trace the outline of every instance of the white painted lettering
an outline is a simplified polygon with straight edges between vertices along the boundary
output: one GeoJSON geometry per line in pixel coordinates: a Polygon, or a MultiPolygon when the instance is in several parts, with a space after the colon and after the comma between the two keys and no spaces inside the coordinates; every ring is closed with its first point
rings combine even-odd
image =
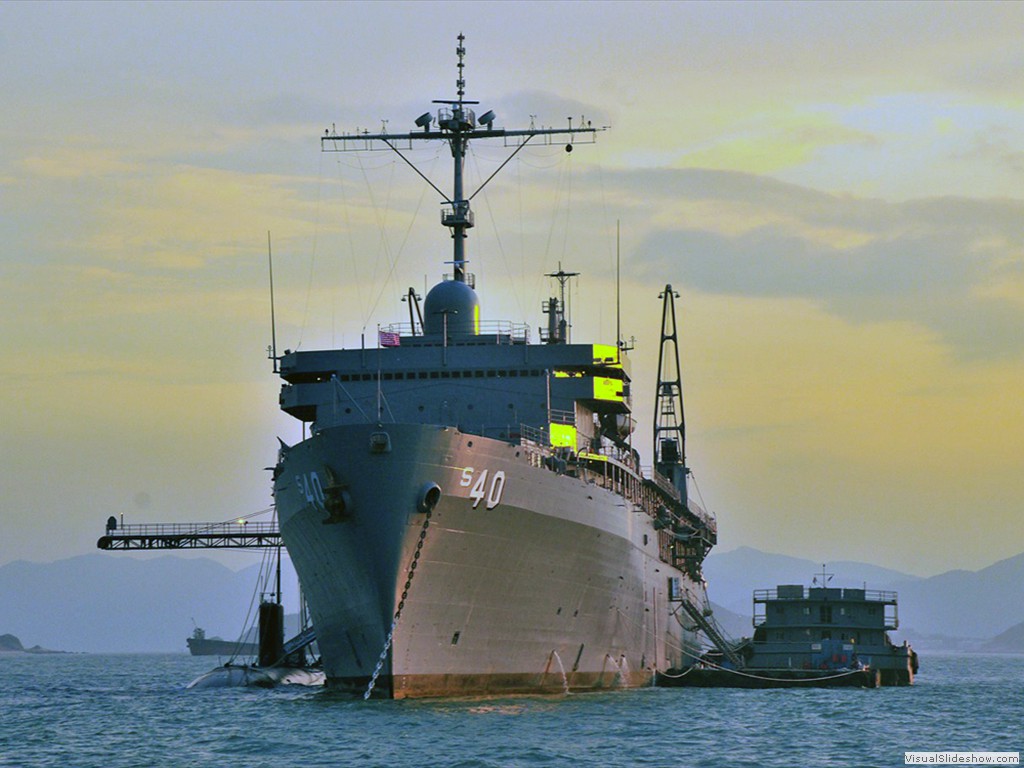
{"type": "Polygon", "coordinates": [[[487,498],[486,509],[492,509],[500,503],[505,485],[505,473],[502,471],[495,471],[487,498]]]}

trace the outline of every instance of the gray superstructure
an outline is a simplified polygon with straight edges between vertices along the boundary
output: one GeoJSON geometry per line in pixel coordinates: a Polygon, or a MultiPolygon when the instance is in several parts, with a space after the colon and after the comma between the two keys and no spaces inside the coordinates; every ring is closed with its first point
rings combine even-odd
{"type": "MultiPolygon", "coordinates": [[[[420,322],[383,329],[374,348],[284,353],[274,363],[283,381],[280,408],[309,425],[310,438],[281,448],[274,472],[274,490],[281,531],[307,600],[329,684],[395,697],[568,690],[651,684],[657,671],[686,668],[699,653],[696,628],[681,605],[706,603],[700,563],[716,540],[715,520],[687,498],[682,428],[656,424],[656,468],[645,477],[633,445],[629,365],[624,344],[569,344],[563,298],[546,302],[548,321],[540,344],[530,343],[528,327],[484,322],[466,265],[465,238],[474,221],[462,179],[462,160],[468,140],[500,138],[516,152],[533,138],[593,139],[591,126],[510,131],[494,127],[493,112],[478,119],[463,98],[462,39],[460,34],[458,97],[415,121],[420,130],[404,134],[326,135],[323,147],[345,151],[380,145],[401,154],[403,146],[420,140],[448,142],[454,159],[454,191],[441,216],[454,241],[453,277],[434,286],[425,299],[420,322]]],[[[681,406],[678,378],[664,388],[681,406]]],[[[574,275],[560,270],[554,276],[562,285],[574,275]]],[[[666,287],[666,314],[673,293],[666,287]]]]}
{"type": "Polygon", "coordinates": [[[907,642],[896,646],[886,632],[899,629],[897,592],[859,588],[839,588],[827,586],[828,574],[822,574],[821,585],[806,588],[802,585],[778,585],[775,589],[754,591],[754,637],[739,649],[746,660],[746,669],[802,669],[832,672],[863,667],[877,671],[880,685],[910,685],[918,669],[917,655],[907,642]]]}

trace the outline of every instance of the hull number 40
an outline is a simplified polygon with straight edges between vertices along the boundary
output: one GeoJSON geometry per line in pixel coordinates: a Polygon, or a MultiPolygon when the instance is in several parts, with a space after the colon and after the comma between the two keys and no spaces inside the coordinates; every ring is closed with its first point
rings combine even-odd
{"type": "Polygon", "coordinates": [[[460,482],[460,487],[469,487],[469,498],[473,499],[472,508],[477,508],[481,501],[485,501],[485,509],[492,509],[500,503],[504,491],[506,478],[503,470],[495,471],[492,476],[488,469],[481,470],[474,480],[475,468],[467,467],[462,470],[460,482]]]}

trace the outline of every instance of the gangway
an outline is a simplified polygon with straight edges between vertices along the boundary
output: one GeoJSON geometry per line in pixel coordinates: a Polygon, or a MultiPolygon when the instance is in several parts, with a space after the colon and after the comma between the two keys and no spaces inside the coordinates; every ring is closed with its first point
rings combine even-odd
{"type": "Polygon", "coordinates": [[[718,627],[716,622],[697,605],[685,596],[680,602],[682,608],[704,633],[716,648],[737,668],[742,668],[744,664],[743,660],[735,651],[733,645],[727,641],[718,627]]]}
{"type": "Polygon", "coordinates": [[[116,518],[110,517],[107,522],[106,533],[97,540],[97,548],[106,550],[221,549],[242,549],[246,548],[275,549],[283,545],[277,522],[248,522],[244,520],[216,523],[161,523],[126,525],[118,525],[116,518]]]}
{"type": "Polygon", "coordinates": [[[315,642],[316,638],[316,633],[313,627],[309,626],[297,635],[284,643],[283,647],[282,656],[287,657],[315,642]]]}

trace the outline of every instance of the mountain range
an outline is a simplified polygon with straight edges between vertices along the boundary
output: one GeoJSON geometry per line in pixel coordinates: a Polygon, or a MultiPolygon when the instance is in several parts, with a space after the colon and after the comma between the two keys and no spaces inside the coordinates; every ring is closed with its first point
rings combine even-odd
{"type": "MultiPolygon", "coordinates": [[[[894,637],[908,640],[917,647],[927,649],[1024,651],[1024,552],[977,571],[953,570],[926,578],[868,564],[855,562],[833,562],[824,565],[824,575],[830,586],[891,590],[898,593],[900,630],[894,637]],[[982,647],[998,635],[1003,639],[994,646],[982,647]]],[[[814,578],[820,584],[823,578],[823,564],[808,560],[767,553],[746,546],[722,553],[712,553],[703,564],[709,595],[714,604],[742,616],[751,617],[753,589],[775,588],[779,584],[811,585],[814,578]]],[[[750,635],[749,617],[743,634],[750,635]]]]}
{"type": "MultiPolygon", "coordinates": [[[[113,553],[94,553],[50,563],[11,562],[0,567],[0,633],[12,633],[29,644],[57,650],[84,652],[186,652],[185,640],[196,624],[212,635],[235,639],[251,624],[260,592],[268,592],[267,569],[257,564],[235,571],[210,558],[167,555],[136,557],[113,553]]],[[[927,579],[864,563],[840,562],[825,564],[829,585],[898,591],[900,628],[894,639],[906,639],[919,649],[1024,652],[1024,553],[977,571],[953,570],[927,579]]],[[[716,617],[731,636],[751,635],[751,592],[784,584],[811,584],[813,578],[822,579],[822,564],[744,547],[710,555],[703,566],[716,617]]],[[[288,612],[297,610],[297,580],[287,560],[283,564],[284,601],[288,612]]]]}
{"type": "MultiPolygon", "coordinates": [[[[38,644],[51,649],[81,652],[187,652],[186,641],[195,624],[204,628],[209,636],[237,639],[256,615],[257,592],[266,592],[266,570],[259,563],[236,571],[210,558],[188,558],[166,555],[137,558],[125,555],[95,553],[44,564],[19,561],[0,566],[0,632],[14,634],[28,644],[38,644]]],[[[286,610],[297,610],[295,578],[286,560],[282,568],[286,610]]]]}

